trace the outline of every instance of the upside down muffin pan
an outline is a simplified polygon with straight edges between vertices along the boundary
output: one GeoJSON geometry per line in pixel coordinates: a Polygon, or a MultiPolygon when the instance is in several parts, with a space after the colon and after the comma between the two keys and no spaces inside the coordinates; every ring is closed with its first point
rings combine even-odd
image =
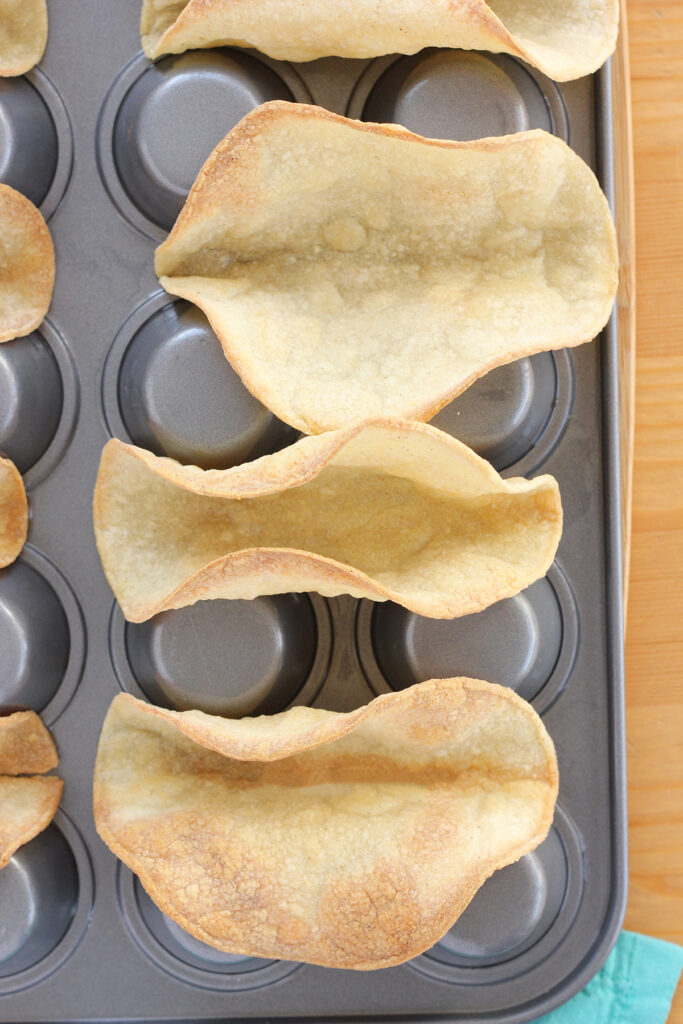
{"type": "Polygon", "coordinates": [[[216,143],[255,105],[273,99],[314,103],[357,119],[400,123],[421,135],[464,140],[540,127],[561,137],[595,170],[609,199],[612,195],[611,103],[607,71],[560,86],[510,56],[443,49],[368,60],[324,59],[298,66],[236,49],[209,49],[149,62],[139,50],[139,0],[51,0],[49,45],[41,65],[21,78],[0,80],[0,178],[36,202],[49,223],[57,254],[57,284],[48,318],[33,335],[0,346],[0,448],[23,472],[31,511],[29,541],[18,561],[0,573],[0,704],[39,710],[59,746],[65,797],[52,825],[15,855],[0,875],[0,1021],[211,1021],[299,1019],[513,1022],[531,1021],[577,992],[603,963],[620,927],[625,901],[625,818],[616,348],[615,320],[591,345],[528,357],[490,372],[431,421],[475,449],[507,477],[551,472],[561,484],[565,528],[556,559],[545,579],[480,613],[449,621],[423,618],[395,605],[303,594],[203,603],[127,624],[102,574],[92,532],[91,499],[101,448],[110,435],[203,468],[225,468],[279,450],[300,436],[252,397],[231,368],[201,311],[162,292],[152,269],[154,248],[172,226],[199,168],[216,143]],[[226,716],[270,714],[301,703],[344,712],[428,678],[462,675],[508,684],[539,711],[557,747],[561,783],[554,825],[542,846],[487,881],[454,927],[431,950],[401,966],[379,971],[351,972],[223,954],[189,936],[154,905],[137,881],[96,836],[92,813],[92,771],[100,726],[113,696],[122,691],[172,709],[196,708],[226,716]]]}

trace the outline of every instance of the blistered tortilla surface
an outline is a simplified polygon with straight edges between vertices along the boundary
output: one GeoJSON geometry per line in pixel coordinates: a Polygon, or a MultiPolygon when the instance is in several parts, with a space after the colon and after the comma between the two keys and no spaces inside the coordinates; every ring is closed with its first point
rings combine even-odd
{"type": "Polygon", "coordinates": [[[432,46],[505,52],[520,57],[560,82],[595,72],[615,49],[618,28],[619,6],[617,0],[488,0],[381,0],[349,0],[341,6],[334,0],[144,0],[140,25],[143,49],[150,58],[194,48],[222,45],[251,46],[279,60],[308,61],[324,56],[361,58],[393,53],[413,53],[432,46]]]}
{"type": "Polygon", "coordinates": [[[0,77],[18,76],[24,74],[40,61],[47,43],[48,21],[46,0],[0,0],[0,77]]]}
{"type": "Polygon", "coordinates": [[[489,464],[455,439],[428,425],[401,421],[378,421],[303,439],[279,452],[228,470],[201,470],[112,439],[103,450],[94,496],[95,535],[104,571],[127,619],[140,622],[157,613],[212,598],[250,599],[265,594],[312,591],[328,596],[347,594],[379,600],[391,599],[420,614],[444,619],[471,613],[514,594],[544,575],[552,562],[562,531],[562,512],[557,482],[551,477],[502,479],[489,464]]]}
{"type": "Polygon", "coordinates": [[[18,777],[0,776],[0,869],[4,867],[17,849],[31,840],[49,825],[58,807],[63,787],[62,781],[56,777],[26,776],[18,777]]]}
{"type": "Polygon", "coordinates": [[[95,768],[94,807],[97,830],[113,852],[133,870],[160,909],[196,937],[219,949],[250,956],[304,961],[332,967],[373,969],[399,963],[425,951],[449,929],[488,875],[519,858],[543,840],[552,822],[558,782],[554,745],[533,709],[507,688],[469,679],[427,681],[400,693],[380,697],[348,715],[301,707],[270,717],[232,721],[194,711],[179,713],[156,708],[125,694],[114,698],[102,729],[95,768]]]}
{"type": "Polygon", "coordinates": [[[55,777],[43,777],[32,774],[48,772],[58,764],[58,756],[52,737],[38,716],[34,711],[18,711],[0,718],[0,869],[4,867],[18,848],[28,842],[49,825],[57,809],[63,788],[63,782],[55,777]]]}
{"type": "Polygon", "coordinates": [[[532,353],[590,342],[604,326],[612,309],[617,283],[617,250],[610,210],[592,171],[563,141],[540,130],[464,143],[424,139],[398,127],[352,121],[315,107],[276,101],[250,112],[215,149],[201,170],[169,238],[156,251],[155,268],[165,289],[198,305],[206,314],[229,360],[251,392],[283,420],[306,433],[318,433],[380,415],[426,420],[490,369],[532,353]]]}
{"type": "Polygon", "coordinates": [[[7,185],[0,184],[0,343],[27,335],[41,325],[50,305],[55,277],[55,255],[50,233],[40,212],[27,198],[7,185]]]}
{"type": "Polygon", "coordinates": [[[8,459],[0,457],[0,568],[4,568],[16,559],[25,543],[28,529],[28,506],[22,478],[15,465],[8,459]]]}
{"type": "Polygon", "coordinates": [[[49,731],[35,712],[27,710],[0,717],[0,775],[15,775],[41,773],[49,771],[57,765],[58,759],[56,748],[49,731]]]}

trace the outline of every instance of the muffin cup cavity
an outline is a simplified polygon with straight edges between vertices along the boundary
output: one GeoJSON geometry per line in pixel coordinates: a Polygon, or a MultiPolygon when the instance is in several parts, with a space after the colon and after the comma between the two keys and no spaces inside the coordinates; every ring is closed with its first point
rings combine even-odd
{"type": "Polygon", "coordinates": [[[555,83],[539,72],[507,55],[460,50],[438,50],[430,49],[408,57],[385,57],[372,62],[359,80],[350,102],[348,116],[379,123],[397,123],[422,136],[463,141],[536,129],[548,131],[566,140],[568,136],[567,115],[560,91],[555,83]]]}
{"type": "Polygon", "coordinates": [[[490,371],[440,411],[430,423],[458,438],[495,466],[499,472],[513,470],[515,475],[526,475],[536,470],[555,448],[568,422],[573,402],[574,380],[570,353],[566,351],[540,353],[520,359],[490,371]]]}
{"type": "Polygon", "coordinates": [[[70,122],[60,95],[46,74],[41,69],[35,68],[28,74],[20,77],[0,78],[0,181],[25,195],[41,212],[46,220],[53,214],[68,185],[73,159],[73,143],[70,122]]]}
{"type": "Polygon", "coordinates": [[[404,688],[428,679],[467,676],[510,686],[540,712],[546,710],[561,692],[571,673],[578,643],[578,616],[570,585],[556,562],[545,576],[514,597],[501,601],[478,613],[453,619],[432,619],[416,615],[393,603],[376,604],[360,602],[357,620],[357,643],[359,656],[367,679],[376,694],[404,688]]]}
{"type": "Polygon", "coordinates": [[[251,395],[228,362],[203,312],[183,301],[170,301],[167,295],[155,295],[135,311],[117,335],[109,351],[103,376],[102,395],[106,422],[112,434],[162,455],[205,468],[223,469],[276,451],[296,441],[297,431],[283,423],[251,395]]]}
{"type": "Polygon", "coordinates": [[[316,595],[286,594],[256,598],[252,601],[202,601],[188,607],[160,614],[141,624],[126,623],[117,604],[112,611],[109,649],[122,688],[153,703],[176,710],[197,709],[231,718],[276,713],[295,703],[308,704],[315,698],[325,677],[330,658],[331,630],[326,602],[316,595]]]}
{"type": "Polygon", "coordinates": [[[69,585],[56,567],[35,549],[27,544],[18,560],[0,572],[0,648],[3,652],[3,662],[0,677],[0,705],[27,707],[40,712],[50,725],[65,708],[72,696],[80,678],[85,650],[85,639],[80,609],[69,585]]]}
{"type": "Polygon", "coordinates": [[[59,830],[53,824],[16,852],[0,874],[0,904],[3,926],[0,936],[0,978],[5,978],[34,966],[56,947],[63,937],[74,915],[78,899],[78,874],[76,864],[68,844],[59,830]]]}
{"type": "Polygon", "coordinates": [[[295,71],[287,65],[237,50],[217,49],[196,51],[164,58],[153,65],[140,54],[124,68],[112,85],[101,111],[98,130],[98,160],[105,187],[120,212],[144,234],[161,239],[173,224],[204,161],[233,126],[254,107],[270,100],[307,100],[310,96],[295,71]]]}
{"type": "Polygon", "coordinates": [[[79,833],[63,810],[58,809],[53,822],[41,833],[17,851],[0,873],[0,996],[34,986],[58,969],[76,949],[87,927],[94,895],[92,870],[86,847],[79,833]]]}

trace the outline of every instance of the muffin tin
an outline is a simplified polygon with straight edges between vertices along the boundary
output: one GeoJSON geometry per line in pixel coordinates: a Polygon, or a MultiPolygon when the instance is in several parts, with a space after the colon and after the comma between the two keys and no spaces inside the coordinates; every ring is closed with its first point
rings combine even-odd
{"type": "Polygon", "coordinates": [[[567,139],[612,192],[610,97],[607,72],[560,87],[509,56],[435,50],[368,61],[327,59],[295,66],[238,50],[214,49],[164,58],[154,66],[139,53],[139,0],[51,0],[50,39],[42,66],[23,78],[0,81],[0,178],[29,195],[47,215],[57,251],[57,282],[49,318],[33,336],[0,346],[0,448],[18,462],[29,490],[30,541],[16,564],[0,573],[0,704],[37,707],[57,738],[66,793],[53,825],[15,855],[0,877],[0,1021],[204,1021],[297,1019],[530,1022],[578,991],[601,965],[619,932],[625,901],[625,817],[617,396],[615,320],[597,341],[569,352],[543,353],[493,371],[439,413],[433,422],[470,444],[507,476],[550,471],[560,482],[566,522],[556,561],[544,580],[479,614],[448,622],[421,618],[391,604],[288,594],[245,602],[205,602],[137,624],[125,623],[102,574],[92,532],[90,501],[101,448],[110,435],[207,468],[227,467],[282,448],[299,436],[250,395],[230,367],[201,312],[161,292],[153,271],[153,249],[172,223],[197,170],[214,145],[254,104],[273,98],[316,103],[353,117],[400,121],[420,134],[464,138],[541,127],[567,139]],[[197,707],[224,715],[274,713],[300,703],[344,711],[433,675],[478,675],[512,686],[540,712],[557,746],[562,786],[553,828],[540,848],[490,878],[442,941],[406,965],[377,972],[347,972],[220,953],[190,937],[153,904],[133,874],[98,840],[92,816],[92,772],[99,729],[110,701],[121,689],[166,707],[197,707]]]}
{"type": "Polygon", "coordinates": [[[207,468],[226,468],[276,451],[296,441],[299,432],[279,420],[248,391],[226,358],[202,311],[183,300],[172,301],[166,293],[156,294],[128,319],[110,346],[102,378],[102,404],[111,436],[127,437],[134,443],[164,455],[207,468]]]}

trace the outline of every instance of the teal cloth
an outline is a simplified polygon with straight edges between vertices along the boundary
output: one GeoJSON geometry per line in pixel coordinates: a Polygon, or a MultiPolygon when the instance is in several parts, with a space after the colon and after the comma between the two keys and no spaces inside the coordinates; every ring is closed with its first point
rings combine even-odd
{"type": "Polygon", "coordinates": [[[665,941],[624,931],[601,970],[584,989],[557,1010],[538,1019],[536,1024],[665,1024],[670,1010],[671,1003],[683,966],[683,948],[665,941]]]}

